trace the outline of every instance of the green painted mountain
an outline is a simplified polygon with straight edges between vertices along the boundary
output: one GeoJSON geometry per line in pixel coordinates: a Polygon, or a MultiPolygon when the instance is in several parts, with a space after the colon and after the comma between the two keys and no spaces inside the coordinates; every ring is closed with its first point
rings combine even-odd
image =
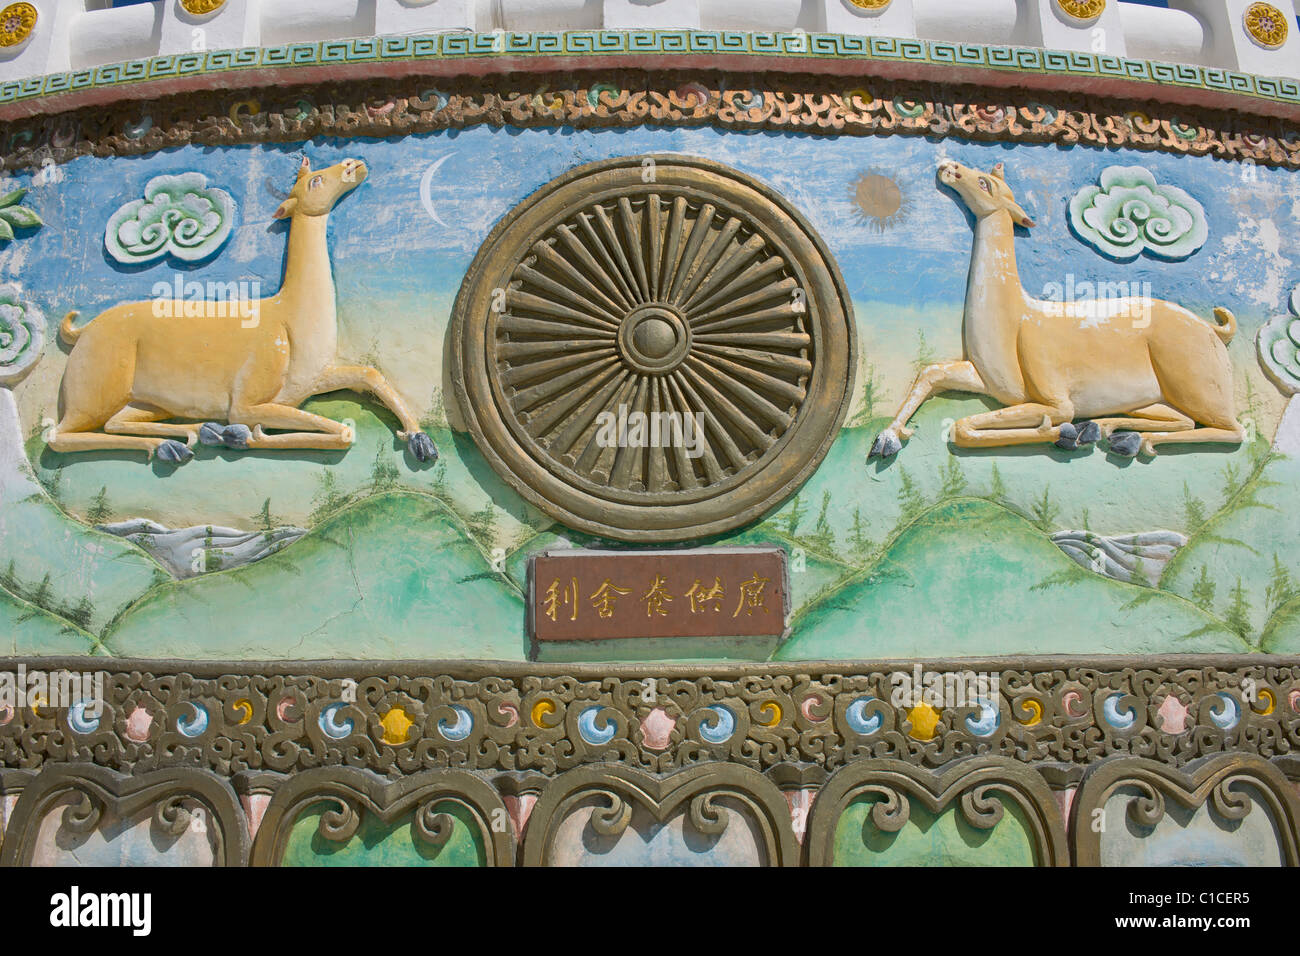
{"type": "Polygon", "coordinates": [[[783,660],[956,657],[1025,654],[1118,654],[1243,652],[1248,647],[1221,623],[1181,598],[1160,591],[1123,584],[1081,569],[1024,518],[988,501],[960,497],[930,508],[905,527],[876,564],[808,610],[795,623],[794,634],[774,656],[783,660]]]}
{"type": "MultiPolygon", "coordinates": [[[[145,552],[125,540],[92,529],[65,514],[34,484],[29,492],[17,500],[5,501],[0,513],[0,539],[12,543],[8,561],[0,566],[0,593],[41,609],[85,632],[97,632],[146,590],[170,578],[145,552]]],[[[56,653],[35,640],[34,635],[25,633],[17,640],[32,653],[56,653]]],[[[74,649],[65,648],[62,653],[92,653],[95,644],[88,636],[74,649]]],[[[28,621],[22,628],[37,628],[28,621]]]]}
{"type": "Polygon", "coordinates": [[[163,585],[151,591],[109,628],[103,641],[115,655],[196,659],[317,659],[450,658],[525,659],[521,594],[504,577],[495,573],[459,522],[438,500],[426,495],[396,492],[369,498],[341,510],[286,550],[251,565],[163,585]]]}
{"type": "Polygon", "coordinates": [[[1253,642],[1256,635],[1265,635],[1260,647],[1275,653],[1292,652],[1300,647],[1300,622],[1290,605],[1300,594],[1300,555],[1300,512],[1295,499],[1295,489],[1300,481],[1300,462],[1274,453],[1254,474],[1244,473],[1235,477],[1225,506],[1192,535],[1190,542],[1173,557],[1162,578],[1161,586],[1182,595],[1217,614],[1253,642]]]}

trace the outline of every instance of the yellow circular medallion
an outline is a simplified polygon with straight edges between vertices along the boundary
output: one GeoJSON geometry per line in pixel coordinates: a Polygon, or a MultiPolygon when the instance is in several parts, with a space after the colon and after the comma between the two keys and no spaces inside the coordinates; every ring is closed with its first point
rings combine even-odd
{"type": "Polygon", "coordinates": [[[1105,10],[1106,0],[1056,0],[1058,8],[1067,16],[1074,20],[1081,22],[1088,22],[1097,18],[1105,10]]]}
{"type": "Polygon", "coordinates": [[[887,7],[893,0],[847,0],[851,5],[861,9],[874,10],[881,10],[887,7]]]}
{"type": "Polygon", "coordinates": [[[1286,15],[1278,8],[1268,3],[1256,2],[1247,7],[1243,15],[1243,24],[1250,37],[1259,45],[1267,49],[1276,49],[1282,46],[1288,38],[1289,30],[1286,15]]]}
{"type": "Polygon", "coordinates": [[[226,0],[179,0],[180,7],[192,15],[205,15],[214,12],[223,6],[226,0]]]}
{"type": "Polygon", "coordinates": [[[24,42],[30,37],[38,18],[38,12],[31,3],[21,2],[7,5],[0,12],[0,47],[14,47],[24,42]]]}

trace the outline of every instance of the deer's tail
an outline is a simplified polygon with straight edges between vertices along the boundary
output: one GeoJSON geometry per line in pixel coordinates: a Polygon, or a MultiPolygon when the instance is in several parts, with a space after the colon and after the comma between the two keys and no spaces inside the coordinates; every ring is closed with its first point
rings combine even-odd
{"type": "Polygon", "coordinates": [[[1225,345],[1231,342],[1237,331],[1237,322],[1232,312],[1225,308],[1217,307],[1212,310],[1217,323],[1213,330],[1225,345]]]}
{"type": "Polygon", "coordinates": [[[73,321],[80,313],[75,310],[68,313],[61,322],[59,329],[59,334],[63,341],[69,345],[74,344],[84,330],[84,326],[79,328],[73,326],[73,321]]]}

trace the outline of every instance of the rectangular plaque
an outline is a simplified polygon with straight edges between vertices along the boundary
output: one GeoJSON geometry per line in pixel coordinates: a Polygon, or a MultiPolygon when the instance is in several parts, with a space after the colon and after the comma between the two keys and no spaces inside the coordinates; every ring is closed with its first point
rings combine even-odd
{"type": "Polygon", "coordinates": [[[730,548],[651,551],[599,551],[576,549],[545,551],[531,557],[529,565],[529,634],[538,642],[668,637],[785,636],[790,604],[785,550],[778,547],[738,547],[730,548]]]}

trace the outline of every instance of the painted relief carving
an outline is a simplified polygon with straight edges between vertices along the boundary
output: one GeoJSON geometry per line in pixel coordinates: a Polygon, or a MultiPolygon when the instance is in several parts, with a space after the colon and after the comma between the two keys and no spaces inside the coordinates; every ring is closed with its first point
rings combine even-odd
{"type": "Polygon", "coordinates": [[[1099,185],[1085,186],[1070,200],[1069,222],[1077,235],[1104,254],[1121,261],[1132,260],[1144,252],[1162,259],[1184,259],[1202,248],[1208,237],[1208,225],[1203,207],[1184,190],[1172,185],[1158,185],[1151,172],[1140,166],[1110,166],[1102,172],[1099,185]]]}
{"type": "Polygon", "coordinates": [[[436,449],[400,396],[377,370],[372,367],[336,364],[337,316],[330,260],[326,245],[326,220],[337,201],[367,178],[366,164],[352,159],[315,172],[304,158],[291,193],[275,213],[276,219],[290,219],[289,248],[283,285],[278,295],[257,301],[205,302],[203,317],[181,319],[190,303],[149,301],[115,306],[80,328],[73,325],[74,311],[60,324],[60,335],[72,348],[62,387],[63,416],[47,441],[53,451],[138,450],[176,464],[192,458],[195,441],[238,449],[346,449],[354,442],[351,426],[298,409],[309,396],[346,388],[374,395],[396,415],[402,427],[398,434],[419,462],[437,457],[436,449]],[[172,417],[211,422],[202,425],[170,423],[172,417]]]}
{"type": "Polygon", "coordinates": [[[22,380],[39,360],[44,346],[45,318],[39,309],[25,297],[19,285],[15,283],[0,284],[0,386],[12,387],[22,380]]]}
{"type": "Polygon", "coordinates": [[[148,263],[169,255],[184,262],[198,262],[214,254],[229,237],[234,223],[235,203],[230,194],[223,189],[208,186],[206,176],[196,171],[175,175],[157,176],[147,183],[144,197],[125,204],[109,218],[105,233],[105,247],[116,261],[129,265],[148,263]]]}
{"type": "Polygon", "coordinates": [[[856,355],[849,302],[832,259],[808,223],[780,197],[744,174],[712,162],[678,155],[621,158],[573,170],[535,193],[500,224],[481,248],[457,299],[452,337],[455,375],[472,433],[494,467],[522,496],[574,528],[624,540],[669,541],[725,531],[753,520],[793,492],[824,457],[846,412],[856,355]]]}
{"type": "Polygon", "coordinates": [[[38,19],[38,11],[30,2],[10,3],[0,11],[0,47],[13,47],[22,44],[30,37],[38,19]]]}
{"type": "Polygon", "coordinates": [[[1254,42],[1266,49],[1277,49],[1285,43],[1289,33],[1289,27],[1286,15],[1277,7],[1269,3],[1257,2],[1249,5],[1243,13],[1243,23],[1248,34],[1254,42]]]}
{"type": "Polygon", "coordinates": [[[9,240],[15,238],[14,229],[26,229],[39,228],[43,223],[40,217],[32,210],[19,204],[29,190],[19,188],[12,191],[0,198],[0,240],[9,240]]]}
{"type": "Polygon", "coordinates": [[[1236,320],[1226,308],[1215,308],[1216,325],[1209,325],[1181,306],[1160,299],[1136,298],[1054,303],[1031,297],[1022,286],[1016,265],[1014,226],[1031,228],[1036,224],[1018,204],[999,164],[987,174],[949,160],[939,164],[939,181],[956,192],[977,219],[963,325],[965,358],[924,367],[892,423],[875,439],[868,457],[893,457],[912,433],[906,422],[934,392],[948,390],[991,396],[1006,407],[960,419],[952,430],[952,443],[965,449],[1051,443],[1068,450],[1108,437],[1110,453],[1124,457],[1154,456],[1159,444],[1213,442],[1240,444],[1246,436],[1235,412],[1232,368],[1226,347],[1236,332],[1236,320]]]}

